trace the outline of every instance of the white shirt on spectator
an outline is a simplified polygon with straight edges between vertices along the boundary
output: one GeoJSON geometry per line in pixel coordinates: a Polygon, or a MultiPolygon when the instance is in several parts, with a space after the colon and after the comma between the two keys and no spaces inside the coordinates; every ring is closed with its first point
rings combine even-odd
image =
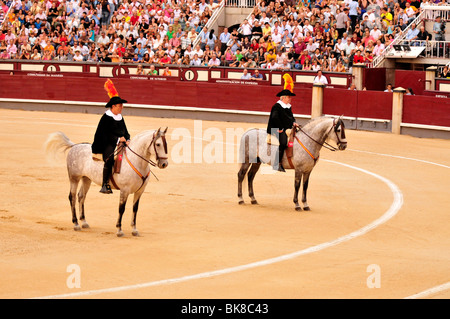
{"type": "Polygon", "coordinates": [[[208,66],[220,66],[220,60],[216,58],[218,57],[213,57],[215,58],[210,59],[208,63],[208,66]]]}
{"type": "Polygon", "coordinates": [[[317,76],[315,77],[313,83],[319,83],[327,85],[328,83],[328,82],[327,78],[323,75],[319,76],[321,77],[317,76]]]}
{"type": "Polygon", "coordinates": [[[104,36],[102,35],[98,38],[97,43],[105,45],[109,43],[110,40],[108,36],[104,35],[104,36]]]}
{"type": "Polygon", "coordinates": [[[273,63],[268,63],[266,66],[267,69],[278,69],[279,67],[279,65],[275,62],[273,63]]]}
{"type": "Polygon", "coordinates": [[[375,28],[370,31],[370,35],[376,40],[382,35],[382,32],[377,28],[376,30],[375,27],[373,27],[375,28]]]}
{"type": "Polygon", "coordinates": [[[276,45],[277,43],[277,45],[281,43],[282,35],[278,32],[273,32],[271,36],[273,41],[273,43],[274,41],[276,45]]]}

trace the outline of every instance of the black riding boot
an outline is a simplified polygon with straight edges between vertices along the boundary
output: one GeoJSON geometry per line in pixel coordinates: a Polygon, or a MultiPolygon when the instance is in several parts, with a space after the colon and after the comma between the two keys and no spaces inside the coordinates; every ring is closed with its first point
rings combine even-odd
{"type": "Polygon", "coordinates": [[[273,165],[273,169],[281,172],[285,172],[285,170],[282,165],[282,160],[284,153],[284,146],[283,148],[280,144],[278,152],[278,163],[275,163],[275,165],[273,165]]]}
{"type": "Polygon", "coordinates": [[[282,165],[282,160],[284,153],[284,148],[280,147],[279,150],[279,156],[278,167],[278,171],[283,172],[285,172],[285,170],[282,165]]]}
{"type": "Polygon", "coordinates": [[[103,169],[103,183],[100,192],[106,194],[111,194],[113,193],[109,184],[109,180],[111,175],[111,168],[107,167],[106,168],[106,164],[103,169]]]}

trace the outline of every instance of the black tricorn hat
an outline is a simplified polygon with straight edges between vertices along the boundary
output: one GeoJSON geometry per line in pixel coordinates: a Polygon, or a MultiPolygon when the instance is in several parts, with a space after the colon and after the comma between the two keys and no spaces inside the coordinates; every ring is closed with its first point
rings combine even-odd
{"type": "Polygon", "coordinates": [[[114,105],[116,104],[120,104],[127,103],[127,101],[123,99],[118,96],[113,96],[110,100],[105,106],[105,108],[110,108],[114,105]]]}
{"type": "Polygon", "coordinates": [[[280,91],[276,96],[280,97],[283,96],[297,96],[289,90],[287,89],[283,89],[285,90],[280,91]]]}

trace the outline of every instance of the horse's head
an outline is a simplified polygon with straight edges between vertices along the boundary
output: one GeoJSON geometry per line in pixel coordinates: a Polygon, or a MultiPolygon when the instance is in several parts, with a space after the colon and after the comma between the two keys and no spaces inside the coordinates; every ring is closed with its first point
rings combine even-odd
{"type": "Polygon", "coordinates": [[[333,124],[332,129],[329,135],[329,139],[333,140],[337,145],[340,151],[341,150],[345,150],[347,146],[347,142],[345,132],[345,126],[341,116],[337,119],[333,119],[333,124]]]}
{"type": "Polygon", "coordinates": [[[165,136],[165,132],[166,133],[168,128],[166,126],[165,130],[161,130],[161,128],[158,129],[154,134],[153,140],[152,143],[155,153],[158,167],[162,169],[162,168],[166,168],[168,165],[168,151],[167,144],[165,136]]]}

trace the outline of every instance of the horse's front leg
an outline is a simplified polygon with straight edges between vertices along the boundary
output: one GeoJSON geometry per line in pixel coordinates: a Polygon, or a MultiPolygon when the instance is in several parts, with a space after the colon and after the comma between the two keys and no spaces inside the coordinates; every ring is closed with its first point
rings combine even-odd
{"type": "Polygon", "coordinates": [[[308,204],[307,203],[307,191],[309,182],[310,172],[303,174],[303,185],[302,202],[304,207],[302,208],[306,211],[309,211],[310,209],[308,204]]]}
{"type": "Polygon", "coordinates": [[[140,192],[134,194],[134,195],[133,214],[131,223],[132,229],[132,235],[135,236],[139,236],[139,232],[136,227],[136,220],[139,204],[140,198],[142,194],[142,192],[140,192]]]}
{"type": "Polygon", "coordinates": [[[295,205],[295,209],[296,211],[300,211],[302,210],[298,202],[298,194],[301,182],[302,174],[302,173],[300,170],[296,169],[295,172],[295,184],[294,182],[295,188],[293,201],[295,205]]]}
{"type": "Polygon", "coordinates": [[[129,194],[130,193],[121,191],[120,193],[119,210],[119,214],[116,226],[117,230],[116,236],[117,235],[118,237],[122,237],[124,234],[121,227],[122,225],[122,220],[123,214],[125,210],[127,199],[129,194]]]}

